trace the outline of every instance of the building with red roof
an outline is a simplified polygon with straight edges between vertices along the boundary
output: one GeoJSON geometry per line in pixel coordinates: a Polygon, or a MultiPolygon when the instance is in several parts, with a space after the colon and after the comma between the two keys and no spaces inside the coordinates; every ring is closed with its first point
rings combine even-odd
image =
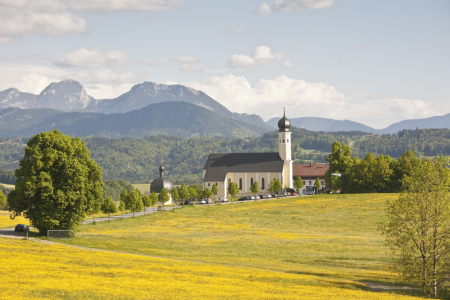
{"type": "Polygon", "coordinates": [[[303,188],[299,192],[300,195],[305,195],[306,191],[306,186],[313,186],[317,178],[319,178],[321,182],[321,189],[325,188],[326,184],[324,178],[326,172],[329,168],[329,163],[319,163],[313,162],[315,163],[303,164],[293,164],[293,177],[294,179],[299,176],[302,178],[303,184],[303,188]]]}

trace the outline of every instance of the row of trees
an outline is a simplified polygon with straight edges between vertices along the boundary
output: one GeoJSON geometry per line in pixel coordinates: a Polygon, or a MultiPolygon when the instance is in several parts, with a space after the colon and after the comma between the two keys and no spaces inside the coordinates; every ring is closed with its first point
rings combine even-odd
{"type": "Polygon", "coordinates": [[[402,178],[411,174],[413,168],[421,163],[420,159],[416,157],[413,151],[409,150],[405,152],[396,160],[392,159],[389,155],[380,155],[376,158],[372,153],[368,153],[363,160],[359,160],[356,156],[352,156],[352,153],[348,145],[343,145],[339,142],[335,142],[332,146],[332,152],[327,159],[329,164],[329,168],[325,176],[326,181],[328,186],[332,186],[341,189],[343,193],[351,193],[400,192],[402,187],[402,178]],[[336,173],[342,176],[331,176],[336,173]]]}

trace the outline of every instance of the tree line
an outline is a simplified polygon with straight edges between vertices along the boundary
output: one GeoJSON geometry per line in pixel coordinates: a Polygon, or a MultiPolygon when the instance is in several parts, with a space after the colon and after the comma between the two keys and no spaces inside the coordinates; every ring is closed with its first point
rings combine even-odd
{"type": "Polygon", "coordinates": [[[329,168],[325,175],[325,179],[329,187],[333,186],[334,188],[342,190],[341,193],[397,193],[401,191],[402,187],[402,181],[404,176],[409,176],[414,168],[422,162],[414,153],[412,150],[407,150],[396,160],[387,155],[380,154],[377,158],[370,152],[361,160],[356,156],[352,156],[352,151],[348,145],[343,145],[337,141],[332,146],[332,150],[327,160],[329,164],[329,168]]]}

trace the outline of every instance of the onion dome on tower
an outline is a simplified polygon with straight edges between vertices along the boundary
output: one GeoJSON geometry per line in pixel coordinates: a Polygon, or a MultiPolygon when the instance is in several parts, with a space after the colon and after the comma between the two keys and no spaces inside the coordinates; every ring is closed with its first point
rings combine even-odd
{"type": "Polygon", "coordinates": [[[152,181],[150,188],[150,192],[152,193],[153,192],[160,193],[164,186],[169,192],[173,190],[173,183],[169,180],[163,177],[163,173],[165,169],[163,166],[161,166],[159,167],[160,173],[160,177],[159,177],[152,181]]]}
{"type": "Polygon", "coordinates": [[[280,119],[278,123],[279,131],[280,132],[290,132],[291,123],[289,119],[285,117],[285,111],[284,109],[284,114],[282,119],[280,119]]]}

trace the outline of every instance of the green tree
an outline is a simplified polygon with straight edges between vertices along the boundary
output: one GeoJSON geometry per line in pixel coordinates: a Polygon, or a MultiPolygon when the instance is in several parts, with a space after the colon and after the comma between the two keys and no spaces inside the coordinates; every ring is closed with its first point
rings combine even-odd
{"type": "Polygon", "coordinates": [[[154,206],[158,201],[158,194],[156,192],[152,192],[150,195],[151,206],[154,207],[154,206]]]}
{"type": "Polygon", "coordinates": [[[236,194],[239,193],[239,189],[237,183],[232,182],[231,184],[230,182],[230,185],[228,189],[228,193],[233,197],[235,197],[236,194]]]}
{"type": "Polygon", "coordinates": [[[127,205],[128,201],[128,193],[126,189],[124,188],[121,193],[120,196],[120,201],[122,201],[125,205],[125,207],[129,206],[127,205]]]}
{"type": "Polygon", "coordinates": [[[177,202],[178,204],[179,196],[177,189],[176,190],[175,186],[171,192],[172,197],[173,201],[173,206],[175,206],[175,202],[177,202]]]}
{"type": "Polygon", "coordinates": [[[406,278],[420,283],[426,296],[438,297],[438,287],[446,282],[450,267],[450,170],[448,166],[450,162],[448,157],[436,157],[434,162],[425,161],[413,167],[409,176],[405,176],[402,183],[403,189],[398,199],[389,201],[387,210],[388,220],[382,228],[387,243],[392,249],[397,259],[397,263],[400,271],[406,278]]]}
{"type": "Polygon", "coordinates": [[[278,179],[274,179],[270,181],[269,187],[269,191],[272,193],[276,193],[278,195],[282,187],[281,183],[278,179]]]}
{"type": "Polygon", "coordinates": [[[116,213],[117,211],[117,207],[115,203],[110,196],[103,201],[101,208],[102,212],[108,214],[108,220],[109,222],[110,213],[116,213]]]}
{"type": "Polygon", "coordinates": [[[194,187],[190,186],[188,189],[189,197],[194,200],[195,198],[196,200],[198,196],[197,192],[197,189],[194,187]]]}
{"type": "Polygon", "coordinates": [[[329,168],[325,175],[325,179],[329,186],[331,186],[331,181],[333,176],[330,174],[337,173],[343,174],[342,176],[334,179],[333,186],[337,188],[339,187],[345,190],[345,186],[342,186],[341,182],[349,182],[347,179],[348,173],[353,164],[358,162],[357,157],[352,157],[350,147],[347,145],[342,145],[338,140],[332,144],[332,151],[326,160],[329,164],[329,168]]]}
{"type": "Polygon", "coordinates": [[[5,206],[6,204],[6,197],[1,189],[0,190],[0,207],[5,206]]]}
{"type": "Polygon", "coordinates": [[[118,206],[118,210],[122,213],[122,219],[123,217],[123,211],[125,211],[125,203],[122,201],[120,201],[118,206]]]}
{"type": "Polygon", "coordinates": [[[318,178],[316,178],[316,180],[314,184],[314,188],[316,189],[317,193],[319,192],[321,185],[320,179],[318,178]]]}
{"type": "Polygon", "coordinates": [[[151,206],[152,202],[151,204],[151,200],[149,196],[145,195],[143,197],[143,201],[142,201],[144,208],[144,216],[145,214],[146,208],[151,206]]]}
{"type": "Polygon", "coordinates": [[[203,192],[203,197],[207,199],[212,198],[210,197],[214,194],[213,193],[210,189],[206,187],[204,191],[203,192]]]}
{"type": "Polygon", "coordinates": [[[57,130],[50,132],[44,132],[36,135],[28,141],[24,156],[19,163],[19,167],[15,172],[16,181],[14,193],[8,193],[8,204],[12,213],[11,219],[24,213],[29,220],[32,226],[39,229],[40,234],[44,234],[50,229],[73,230],[83,221],[85,217],[102,198],[103,190],[102,173],[101,169],[91,157],[89,151],[81,139],[62,134],[57,130]]]}
{"type": "Polygon", "coordinates": [[[127,198],[128,198],[126,203],[125,204],[125,208],[133,211],[133,218],[135,215],[135,213],[139,207],[143,207],[141,198],[139,194],[136,190],[132,190],[134,191],[131,191],[127,198]]]}
{"type": "Polygon", "coordinates": [[[184,205],[185,200],[189,198],[189,191],[187,187],[183,181],[180,187],[178,192],[179,194],[179,196],[182,201],[183,205],[184,205]]]}
{"type": "Polygon", "coordinates": [[[254,181],[254,182],[251,187],[251,192],[255,197],[255,202],[256,200],[256,195],[259,191],[259,185],[257,181],[254,181]]]}
{"type": "MultiPolygon", "coordinates": [[[[164,186],[161,191],[158,195],[158,199],[163,205],[164,207],[164,203],[170,200],[170,196],[168,191],[164,186]]],[[[165,211],[165,208],[164,209],[165,211]]]]}
{"type": "Polygon", "coordinates": [[[214,198],[218,198],[216,197],[218,193],[218,188],[216,184],[213,184],[211,191],[214,196],[214,198]]]}
{"type": "Polygon", "coordinates": [[[294,180],[294,186],[298,193],[300,193],[300,189],[303,188],[304,184],[303,186],[303,181],[301,177],[299,176],[297,176],[294,180]]]}

